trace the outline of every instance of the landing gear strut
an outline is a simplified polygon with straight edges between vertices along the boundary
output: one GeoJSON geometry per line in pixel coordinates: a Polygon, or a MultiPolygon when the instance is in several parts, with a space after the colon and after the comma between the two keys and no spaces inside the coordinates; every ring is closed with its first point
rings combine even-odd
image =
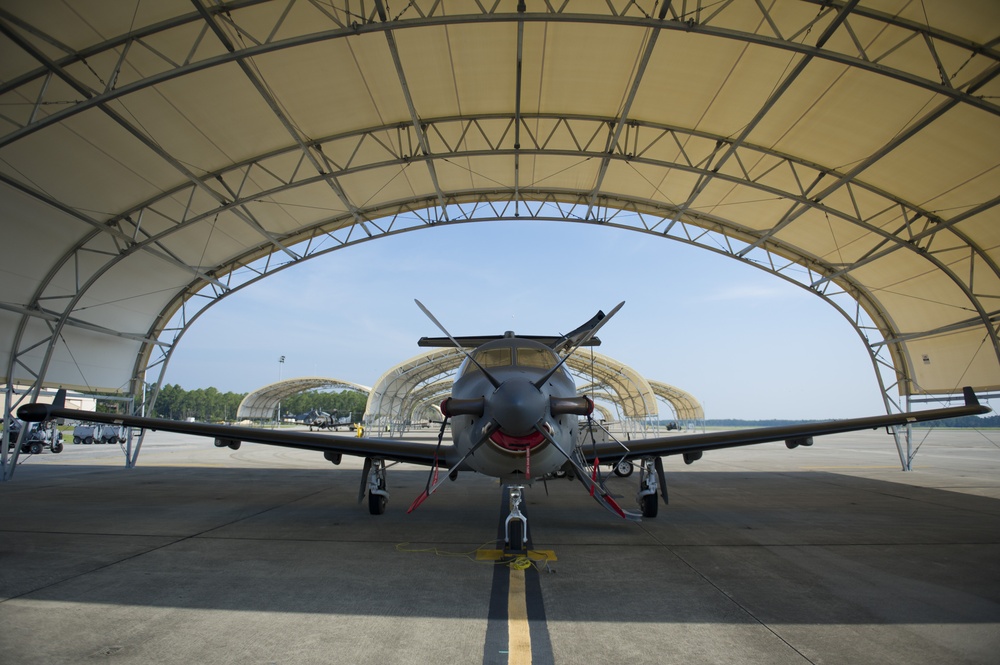
{"type": "Polygon", "coordinates": [[[522,494],[524,487],[520,485],[507,485],[509,496],[509,512],[505,522],[505,552],[516,553],[525,553],[527,548],[527,518],[521,511],[522,494]]]}
{"type": "Polygon", "coordinates": [[[659,489],[658,474],[655,465],[655,458],[647,457],[641,460],[640,468],[639,491],[636,497],[643,517],[651,518],[656,517],[658,510],[658,500],[657,493],[659,489]]]}
{"type": "Polygon", "coordinates": [[[370,514],[375,515],[380,515],[385,513],[388,497],[385,460],[379,459],[372,459],[371,466],[368,476],[368,488],[369,510],[370,514]]]}

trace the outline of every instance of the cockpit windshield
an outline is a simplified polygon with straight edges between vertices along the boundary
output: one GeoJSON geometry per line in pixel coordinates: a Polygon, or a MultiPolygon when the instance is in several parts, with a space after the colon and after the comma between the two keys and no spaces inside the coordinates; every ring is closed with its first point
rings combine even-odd
{"type": "Polygon", "coordinates": [[[558,362],[558,358],[554,352],[546,348],[538,348],[522,346],[503,346],[494,348],[481,348],[473,352],[473,357],[478,364],[485,368],[508,367],[516,364],[516,366],[549,370],[558,362]]]}
{"type": "Polygon", "coordinates": [[[528,348],[522,347],[517,349],[517,365],[521,367],[528,367],[546,369],[550,369],[558,362],[553,352],[547,349],[541,348],[528,348]]]}
{"type": "Polygon", "coordinates": [[[508,347],[500,347],[502,348],[484,349],[477,351],[474,355],[476,361],[482,366],[488,368],[493,367],[510,366],[512,363],[512,350],[508,347]]]}

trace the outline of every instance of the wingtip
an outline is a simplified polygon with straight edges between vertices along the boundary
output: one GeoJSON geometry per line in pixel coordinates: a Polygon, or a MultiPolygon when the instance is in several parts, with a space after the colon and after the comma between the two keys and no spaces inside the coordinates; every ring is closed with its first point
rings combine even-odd
{"type": "Polygon", "coordinates": [[[972,387],[971,386],[967,386],[963,388],[963,392],[966,406],[979,406],[980,404],[976,395],[972,387]]]}
{"type": "Polygon", "coordinates": [[[66,390],[60,388],[50,404],[40,403],[32,403],[21,406],[17,411],[17,417],[26,422],[42,422],[51,418],[53,410],[60,410],[65,409],[66,397],[66,390]]]}
{"type": "Polygon", "coordinates": [[[49,418],[51,407],[52,406],[48,404],[32,403],[21,406],[17,411],[17,417],[21,420],[27,422],[42,422],[49,418]]]}

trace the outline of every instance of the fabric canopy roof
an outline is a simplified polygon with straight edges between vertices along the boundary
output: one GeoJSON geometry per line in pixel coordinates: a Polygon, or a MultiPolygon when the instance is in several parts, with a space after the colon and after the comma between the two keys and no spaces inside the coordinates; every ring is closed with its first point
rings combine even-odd
{"type": "Polygon", "coordinates": [[[0,224],[6,249],[0,284],[0,373],[8,380],[137,393],[148,371],[162,365],[188,324],[216,300],[283,267],[371,237],[449,223],[535,217],[611,225],[708,248],[797,282],[839,307],[865,337],[887,386],[905,395],[1000,388],[1000,344],[997,337],[1000,227],[1000,3],[968,0],[775,0],[771,2],[539,1],[412,0],[408,3],[271,0],[40,3],[21,0],[0,7],[0,224]]]}
{"type": "Polygon", "coordinates": [[[237,419],[270,419],[275,418],[278,405],[283,400],[293,395],[300,393],[318,389],[348,389],[367,394],[372,390],[363,385],[343,380],[325,377],[297,377],[264,386],[247,394],[238,406],[237,413],[237,419]]]}
{"type": "MultiPolygon", "coordinates": [[[[366,419],[369,423],[384,424],[404,423],[420,417],[421,413],[450,395],[455,373],[466,357],[463,351],[453,348],[436,348],[413,357],[385,371],[371,389],[366,407],[366,419]]],[[[614,359],[588,348],[570,356],[565,365],[582,380],[577,387],[582,393],[596,395],[615,404],[625,418],[637,420],[658,417],[657,395],[667,400],[680,419],[704,419],[704,413],[698,401],[689,393],[664,383],[649,381],[632,368],[614,359]]]]}

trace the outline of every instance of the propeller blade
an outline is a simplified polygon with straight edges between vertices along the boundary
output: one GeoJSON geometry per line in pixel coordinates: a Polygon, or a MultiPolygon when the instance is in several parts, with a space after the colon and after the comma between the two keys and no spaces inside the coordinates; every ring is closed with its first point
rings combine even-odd
{"type": "Polygon", "coordinates": [[[599,311],[596,315],[589,320],[572,331],[562,335],[555,341],[550,343],[550,347],[557,352],[577,344],[591,328],[601,321],[605,316],[604,311],[599,311]]]}
{"type": "Polygon", "coordinates": [[[461,346],[458,342],[422,303],[416,298],[415,302],[420,309],[457,348],[481,371],[495,388],[499,388],[500,384],[484,367],[474,359],[472,355],[461,346]]]}
{"type": "Polygon", "coordinates": [[[421,492],[421,493],[413,502],[406,512],[409,514],[411,513],[425,501],[429,496],[429,491],[426,489],[421,492]]]}
{"type": "Polygon", "coordinates": [[[534,383],[535,387],[540,389],[568,359],[572,354],[595,335],[600,329],[606,323],[618,312],[625,303],[623,300],[607,314],[598,320],[595,325],[576,339],[575,344],[555,366],[540,379],[534,383]]]}
{"type": "MultiPolygon", "coordinates": [[[[407,515],[418,507],[448,479],[448,473],[444,476],[430,484],[418,496],[407,510],[407,515]]],[[[485,429],[482,438],[451,468],[457,468],[480,447],[481,447],[498,428],[498,426],[495,422],[491,422],[485,429]]]]}
{"type": "Polygon", "coordinates": [[[636,513],[622,509],[607,490],[594,480],[590,476],[577,460],[564,450],[555,439],[550,436],[542,427],[536,425],[535,429],[543,435],[547,441],[559,451],[575,469],[577,478],[591,491],[593,497],[605,508],[624,519],[635,521],[641,521],[641,516],[636,513]]]}

